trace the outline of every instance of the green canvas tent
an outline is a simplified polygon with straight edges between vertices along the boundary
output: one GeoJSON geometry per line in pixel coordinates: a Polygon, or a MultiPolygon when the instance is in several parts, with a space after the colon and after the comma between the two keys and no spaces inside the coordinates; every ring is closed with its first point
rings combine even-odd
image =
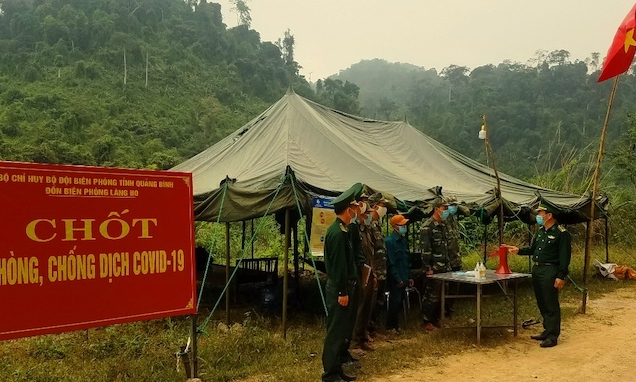
{"type": "MultiPolygon", "coordinates": [[[[255,118],[225,138],[201,153],[173,168],[177,171],[192,172],[196,204],[195,220],[216,221],[221,210],[220,221],[228,222],[245,220],[264,216],[271,201],[270,213],[288,209],[296,210],[296,195],[304,211],[309,210],[311,196],[335,196],[357,181],[411,204],[431,200],[441,187],[444,195],[452,195],[482,215],[496,215],[500,203],[496,195],[496,178],[491,169],[447,147],[424,134],[405,121],[391,122],[365,119],[339,112],[306,99],[296,94],[290,89],[281,99],[255,118]],[[293,176],[294,184],[288,181],[281,183],[286,174],[293,176]]],[[[500,174],[502,199],[506,218],[530,221],[528,211],[542,199],[560,209],[562,213],[561,222],[570,224],[589,220],[591,197],[587,195],[571,195],[539,187],[504,174],[500,174]]],[[[605,196],[597,198],[597,216],[603,216],[608,203],[605,196]]]]}

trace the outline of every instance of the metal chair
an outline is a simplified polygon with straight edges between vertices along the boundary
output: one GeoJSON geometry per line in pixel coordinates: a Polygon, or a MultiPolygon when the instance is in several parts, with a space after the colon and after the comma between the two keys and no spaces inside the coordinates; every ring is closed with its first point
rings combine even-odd
{"type": "Polygon", "coordinates": [[[410,312],[410,294],[413,293],[417,294],[419,304],[420,312],[422,309],[422,300],[421,295],[419,291],[416,287],[406,287],[405,290],[405,295],[406,293],[405,300],[407,307],[407,308],[410,312]]]}
{"type": "MultiPolygon", "coordinates": [[[[405,294],[403,302],[403,310],[405,321],[406,321],[411,307],[410,300],[410,294],[412,293],[417,294],[419,304],[420,312],[422,308],[422,302],[421,295],[419,291],[416,287],[407,287],[403,290],[405,294]]],[[[386,290],[385,294],[386,300],[386,308],[388,312],[390,297],[390,292],[386,290]]]]}

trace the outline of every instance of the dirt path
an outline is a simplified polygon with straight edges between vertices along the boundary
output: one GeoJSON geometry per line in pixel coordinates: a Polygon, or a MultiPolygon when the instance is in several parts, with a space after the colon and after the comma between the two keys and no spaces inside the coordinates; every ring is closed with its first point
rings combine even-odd
{"type": "Polygon", "coordinates": [[[435,367],[425,366],[412,368],[391,376],[373,379],[373,382],[387,382],[425,381],[429,382],[472,381],[478,382],[529,381],[636,381],[636,341],[636,282],[629,287],[618,290],[598,299],[590,299],[586,315],[578,315],[564,322],[558,346],[547,349],[540,348],[537,341],[531,340],[526,332],[522,331],[519,336],[503,346],[484,350],[473,349],[457,355],[446,357],[435,367]]]}

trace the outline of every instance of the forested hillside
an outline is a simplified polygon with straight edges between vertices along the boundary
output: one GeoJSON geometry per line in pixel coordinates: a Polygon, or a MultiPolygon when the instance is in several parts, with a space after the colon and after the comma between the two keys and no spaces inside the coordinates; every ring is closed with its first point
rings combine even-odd
{"type": "MultiPolygon", "coordinates": [[[[436,139],[465,154],[485,162],[484,144],[477,137],[483,113],[487,117],[490,139],[497,158],[497,165],[505,172],[525,178],[567,166],[572,160],[595,155],[613,81],[597,83],[601,60],[595,53],[587,61],[571,61],[568,51],[540,52],[526,64],[507,62],[470,69],[452,65],[438,72],[433,69],[426,70],[412,65],[375,60],[361,61],[326,81],[351,81],[359,86],[361,111],[364,116],[382,119],[402,119],[406,117],[410,123],[436,139]]],[[[621,76],[608,132],[608,149],[612,150],[627,138],[626,134],[630,126],[628,113],[636,111],[636,79],[633,73],[621,76]]]]}
{"type": "MultiPolygon", "coordinates": [[[[404,118],[427,134],[473,158],[486,162],[483,142],[477,139],[482,113],[488,117],[490,136],[500,170],[525,179],[555,170],[563,170],[582,179],[589,173],[588,159],[594,157],[612,82],[596,83],[600,61],[598,53],[584,62],[570,60],[568,51],[540,52],[527,64],[506,62],[472,69],[451,65],[439,72],[401,63],[389,63],[379,59],[361,62],[335,76],[310,85],[299,73],[302,64],[294,60],[295,39],[291,31],[281,31],[281,38],[276,42],[261,41],[258,31],[252,30],[248,3],[236,0],[234,10],[221,9],[220,4],[189,0],[0,0],[0,159],[58,163],[166,169],[200,152],[266,109],[283,95],[290,84],[298,94],[339,110],[368,117],[391,120],[404,118]],[[229,29],[222,20],[236,12],[241,25],[229,29]]],[[[631,165],[633,132],[627,114],[635,109],[636,81],[633,74],[622,76],[609,130],[608,149],[620,157],[607,161],[629,171],[627,179],[636,178],[631,165]]],[[[563,183],[547,185],[567,190],[563,183]]]]}
{"type": "Polygon", "coordinates": [[[167,169],[204,149],[255,116],[283,95],[290,83],[298,93],[312,98],[316,97],[307,82],[298,74],[299,65],[293,59],[293,34],[281,32],[280,42],[262,42],[258,32],[249,28],[249,8],[243,8],[242,25],[229,29],[224,24],[220,5],[203,1],[160,0],[0,0],[0,158],[11,160],[167,169]]]}

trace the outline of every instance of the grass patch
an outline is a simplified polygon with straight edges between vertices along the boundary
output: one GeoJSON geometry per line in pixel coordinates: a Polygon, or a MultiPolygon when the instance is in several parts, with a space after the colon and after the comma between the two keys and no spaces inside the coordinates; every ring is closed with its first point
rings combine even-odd
{"type": "MultiPolygon", "coordinates": [[[[182,365],[177,371],[175,354],[186,341],[189,334],[189,320],[179,317],[119,325],[83,331],[0,342],[0,381],[61,382],[185,381],[185,373],[182,365]]],[[[232,321],[238,323],[228,328],[220,324],[225,312],[217,311],[207,327],[207,334],[199,337],[199,356],[200,376],[205,381],[313,381],[318,379],[322,371],[321,356],[325,331],[324,319],[321,314],[322,304],[314,281],[309,280],[302,285],[300,307],[291,311],[287,339],[283,339],[280,318],[264,316],[255,312],[250,306],[236,307],[232,310],[232,321]]],[[[417,303],[414,299],[402,336],[379,342],[377,351],[368,353],[361,361],[362,368],[354,371],[363,380],[372,376],[383,375],[424,363],[432,366],[439,365],[445,357],[474,349],[476,340],[474,330],[457,330],[429,333],[423,331],[420,325],[417,303]]],[[[506,324],[512,322],[510,303],[504,298],[484,299],[483,316],[484,324],[506,324]]],[[[529,279],[519,284],[519,320],[539,317],[529,279]]],[[[620,288],[632,286],[631,282],[611,281],[594,276],[587,279],[591,298],[596,298],[620,288]]],[[[581,293],[568,283],[561,296],[564,320],[570,319],[577,311],[582,299],[581,293]]],[[[474,300],[457,300],[451,324],[469,324],[475,313],[474,300]]],[[[481,346],[486,348],[502,345],[511,339],[512,333],[504,329],[483,329],[481,346]]],[[[582,281],[583,259],[582,247],[577,244],[570,269],[573,278],[578,284],[582,281]]],[[[612,262],[634,266],[636,262],[626,248],[611,248],[612,262]]],[[[528,272],[527,258],[510,256],[510,266],[516,272],[528,272]]],[[[484,253],[469,254],[464,260],[465,269],[471,269],[484,253]]],[[[604,248],[597,248],[591,258],[605,259],[604,248]]],[[[486,263],[491,269],[496,267],[496,259],[486,263]]],[[[206,314],[201,314],[199,318],[201,324],[206,314]]]]}

